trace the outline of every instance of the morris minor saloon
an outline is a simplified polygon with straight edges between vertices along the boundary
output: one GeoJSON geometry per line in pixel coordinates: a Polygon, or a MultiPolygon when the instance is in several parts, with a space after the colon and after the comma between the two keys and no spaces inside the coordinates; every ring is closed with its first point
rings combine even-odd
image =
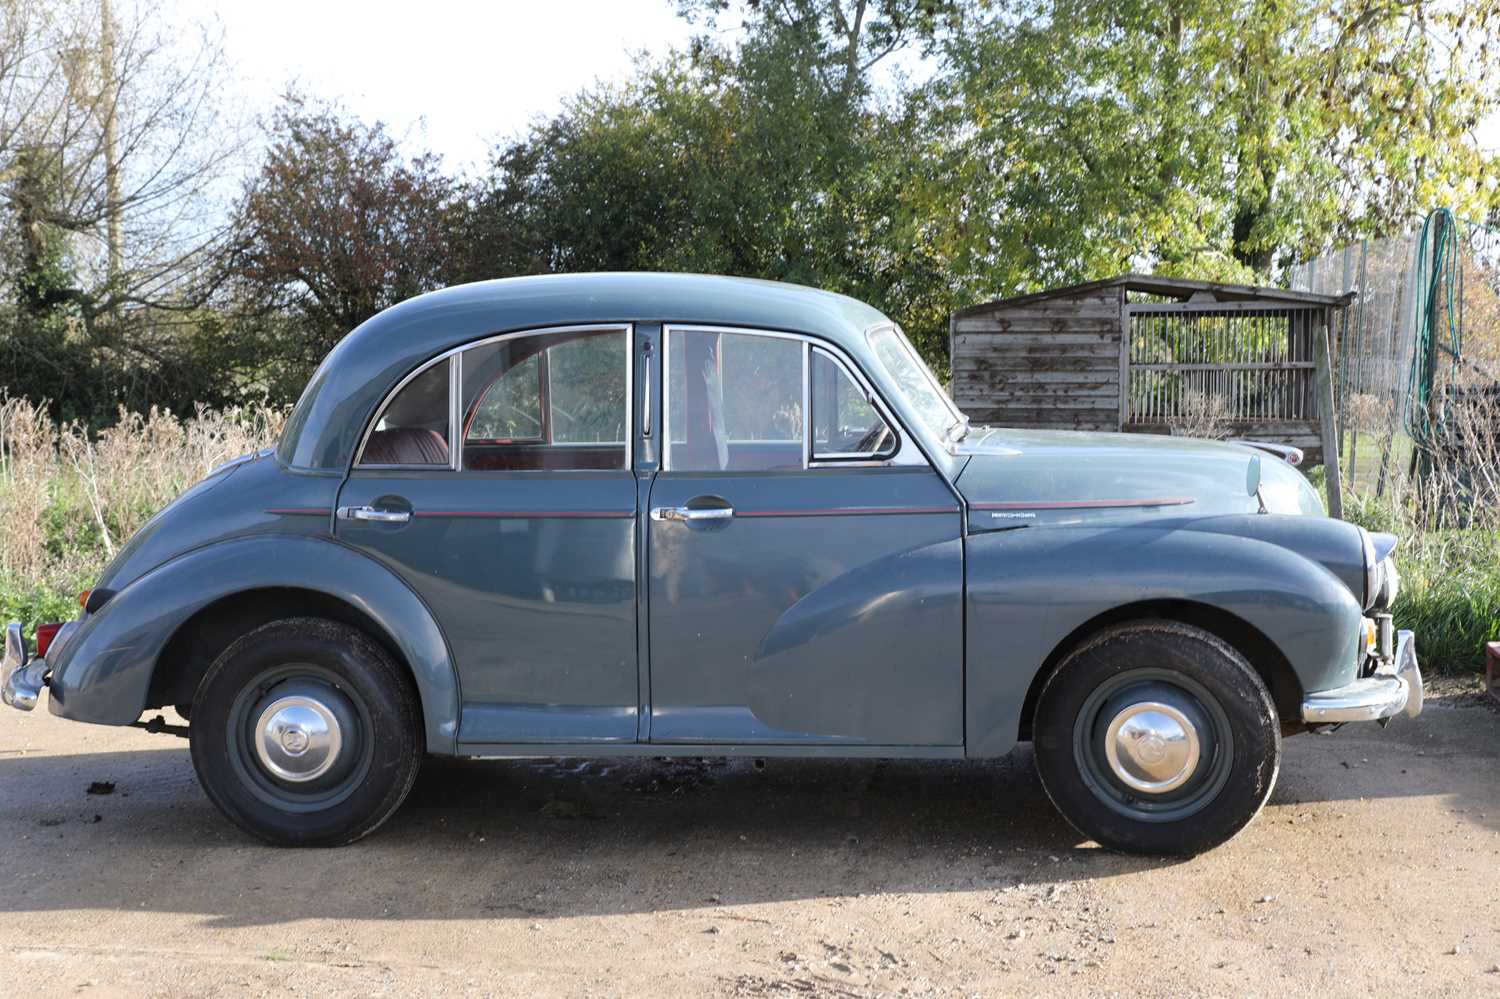
{"type": "Polygon", "coordinates": [[[1318,494],[1291,464],[1252,446],[1187,439],[970,427],[896,324],[848,297],[778,283],[690,275],[602,274],[516,278],[451,288],[398,304],[355,329],[327,355],[294,409],[278,447],[225,464],[171,503],[131,539],[85,597],[77,621],[37,628],[34,652],[18,624],[6,629],[4,702],[30,711],[45,687],[51,713],[84,722],[180,730],[145,713],[170,706],[183,718],[200,784],[231,822],[275,844],[343,844],[372,832],[401,805],[426,754],[457,757],[750,756],[994,758],[1029,740],[1045,791],[1082,835],[1126,852],[1195,853],[1227,840],[1254,817],[1273,789],[1285,734],[1421,712],[1423,687],[1410,632],[1392,630],[1395,538],[1325,517],[1318,494]]]}

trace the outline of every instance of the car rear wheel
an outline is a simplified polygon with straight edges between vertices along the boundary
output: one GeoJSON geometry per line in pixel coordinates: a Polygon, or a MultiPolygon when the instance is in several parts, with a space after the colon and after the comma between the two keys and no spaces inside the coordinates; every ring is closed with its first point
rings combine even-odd
{"type": "Polygon", "coordinates": [[[1065,818],[1080,832],[1107,847],[1131,853],[1196,854],[1228,840],[1253,819],[1270,796],[1280,765],[1280,726],[1275,706],[1263,681],[1241,654],[1211,633],[1175,622],[1155,621],[1119,626],[1101,633],[1070,654],[1046,682],[1038,702],[1034,726],[1035,760],[1044,788],[1065,818]]]}
{"type": "Polygon", "coordinates": [[[191,754],[200,782],[210,799],[234,823],[251,834],[279,845],[339,845],[357,840],[382,824],[404,800],[418,772],[422,755],[419,702],[409,678],[376,643],[354,628],[325,619],[303,618],[274,621],[243,636],[217,657],[196,689],[190,731],[191,754]]]}

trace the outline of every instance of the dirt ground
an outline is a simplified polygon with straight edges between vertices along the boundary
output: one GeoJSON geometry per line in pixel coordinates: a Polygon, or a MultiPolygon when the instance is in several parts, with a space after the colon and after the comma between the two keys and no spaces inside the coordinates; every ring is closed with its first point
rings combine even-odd
{"type": "Polygon", "coordinates": [[[1272,804],[1236,841],[1188,862],[1114,856],[1080,840],[1052,810],[1034,775],[1029,749],[990,763],[766,761],[432,763],[400,813],[372,838],[350,849],[283,851],[252,843],[221,819],[198,790],[183,741],[5,711],[0,726],[0,995],[469,995],[561,996],[1380,995],[1500,995],[1500,717],[1471,695],[1440,698],[1419,721],[1290,739],[1272,804]],[[111,794],[89,793],[94,781],[113,783],[111,794]]]}

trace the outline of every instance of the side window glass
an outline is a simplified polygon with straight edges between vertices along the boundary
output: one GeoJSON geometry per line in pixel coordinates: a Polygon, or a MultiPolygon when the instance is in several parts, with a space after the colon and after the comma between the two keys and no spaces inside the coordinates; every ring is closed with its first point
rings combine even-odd
{"type": "Polygon", "coordinates": [[[801,340],[748,334],[672,330],[668,342],[668,469],[696,471],[802,469],[804,453],[803,371],[805,351],[801,340]]]}
{"type": "Polygon", "coordinates": [[[560,444],[624,444],[626,409],[624,333],[609,333],[569,340],[552,347],[547,351],[547,375],[550,422],[553,442],[560,444]]]}
{"type": "MultiPolygon", "coordinates": [[[[541,401],[542,353],[534,353],[510,365],[485,389],[476,406],[465,435],[465,442],[506,443],[526,441],[541,442],[545,439],[541,401]]],[[[479,348],[466,356],[466,363],[482,360],[484,348],[479,348]]],[[[504,353],[505,347],[496,344],[496,354],[504,353]]]]}
{"type": "Polygon", "coordinates": [[[628,468],[627,434],[627,337],[624,329],[543,334],[509,338],[465,351],[462,364],[464,431],[463,467],[475,470],[524,471],[547,470],[610,470],[628,468]]]}
{"type": "Polygon", "coordinates": [[[450,463],[449,440],[450,397],[449,392],[449,360],[435,364],[414,378],[388,403],[371,432],[361,455],[359,466],[446,466],[450,463]]]}
{"type": "Polygon", "coordinates": [[[843,366],[823,350],[814,348],[812,352],[811,384],[812,460],[869,460],[888,457],[895,452],[896,437],[860,386],[843,366]]]}

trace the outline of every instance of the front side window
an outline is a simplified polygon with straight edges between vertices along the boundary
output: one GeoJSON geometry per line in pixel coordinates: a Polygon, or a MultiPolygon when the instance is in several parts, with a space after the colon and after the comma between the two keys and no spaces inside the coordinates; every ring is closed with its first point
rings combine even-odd
{"type": "Polygon", "coordinates": [[[672,329],[667,342],[669,469],[693,471],[747,471],[803,468],[804,430],[803,394],[805,347],[802,340],[762,335],[672,329]]]}
{"type": "Polygon", "coordinates": [[[392,398],[371,431],[361,454],[360,466],[446,466],[450,464],[449,435],[450,400],[449,392],[450,360],[444,360],[424,370],[410,381],[392,398]]]}
{"type": "Polygon", "coordinates": [[[562,332],[511,337],[471,348],[463,354],[463,468],[493,471],[560,470],[608,470],[628,468],[627,425],[627,334],[623,329],[562,332]]]}
{"type": "Polygon", "coordinates": [[[896,441],[894,434],[867,394],[842,365],[822,349],[813,348],[812,353],[811,382],[812,460],[879,459],[894,454],[896,441]]]}

